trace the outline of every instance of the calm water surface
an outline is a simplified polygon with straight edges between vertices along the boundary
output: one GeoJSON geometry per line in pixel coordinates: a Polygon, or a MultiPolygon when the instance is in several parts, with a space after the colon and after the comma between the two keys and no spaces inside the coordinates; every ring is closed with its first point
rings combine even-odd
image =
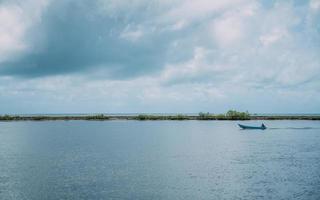
{"type": "MultiPolygon", "coordinates": [[[[0,199],[38,200],[55,199],[174,199],[192,200],[197,199],[309,199],[320,200],[320,121],[263,121],[270,128],[264,131],[258,130],[241,130],[237,127],[236,122],[226,121],[106,121],[102,122],[88,121],[47,121],[45,122],[0,122],[0,199]]],[[[259,124],[259,121],[250,121],[246,124],[259,124]]]]}

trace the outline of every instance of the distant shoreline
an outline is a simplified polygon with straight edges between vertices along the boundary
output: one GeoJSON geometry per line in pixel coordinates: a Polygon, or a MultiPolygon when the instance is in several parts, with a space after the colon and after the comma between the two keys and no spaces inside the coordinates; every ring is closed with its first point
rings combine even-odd
{"type": "Polygon", "coordinates": [[[307,115],[309,116],[303,115],[279,115],[261,116],[257,115],[239,116],[217,115],[207,115],[203,116],[199,115],[181,115],[183,114],[175,115],[118,115],[120,116],[112,115],[100,115],[85,115],[87,116],[67,115],[56,116],[40,115],[25,116],[13,115],[0,115],[0,121],[58,121],[58,120],[62,121],[77,120],[96,121],[119,120],[132,120],[147,121],[164,120],[232,120],[236,121],[241,120],[320,120],[320,115],[307,115]]]}

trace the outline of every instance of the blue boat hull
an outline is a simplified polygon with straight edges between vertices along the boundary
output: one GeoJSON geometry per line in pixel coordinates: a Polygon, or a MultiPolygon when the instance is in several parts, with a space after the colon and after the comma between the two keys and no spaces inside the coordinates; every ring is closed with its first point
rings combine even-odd
{"type": "Polygon", "coordinates": [[[245,129],[258,129],[263,130],[267,128],[264,126],[249,126],[238,124],[240,128],[245,129]]]}

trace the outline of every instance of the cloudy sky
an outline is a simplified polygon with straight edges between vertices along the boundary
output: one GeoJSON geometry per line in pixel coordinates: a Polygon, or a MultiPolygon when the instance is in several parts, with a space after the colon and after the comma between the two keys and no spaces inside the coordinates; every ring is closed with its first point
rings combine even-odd
{"type": "Polygon", "coordinates": [[[203,111],[217,113],[224,112],[229,109],[246,110],[253,113],[320,113],[320,0],[284,0],[280,1],[270,0],[136,0],[0,0],[0,113],[94,113],[109,112],[114,113],[147,112],[186,113],[203,111]]]}

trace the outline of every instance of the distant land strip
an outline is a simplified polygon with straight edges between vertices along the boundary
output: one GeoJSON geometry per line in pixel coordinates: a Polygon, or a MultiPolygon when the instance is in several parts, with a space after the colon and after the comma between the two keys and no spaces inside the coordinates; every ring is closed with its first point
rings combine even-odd
{"type": "Polygon", "coordinates": [[[30,116],[8,115],[0,115],[0,121],[40,121],[69,120],[89,120],[94,121],[117,120],[170,120],[320,120],[320,115],[270,115],[266,116],[260,115],[252,115],[247,112],[240,112],[231,110],[224,114],[218,114],[202,113],[202,112],[197,115],[186,115],[182,114],[170,115],[151,115],[147,114],[133,115],[107,115],[103,114],[93,115],[85,115],[81,116],[73,115],[75,116],[69,115],[54,116],[46,115],[34,115],[30,116]]]}

